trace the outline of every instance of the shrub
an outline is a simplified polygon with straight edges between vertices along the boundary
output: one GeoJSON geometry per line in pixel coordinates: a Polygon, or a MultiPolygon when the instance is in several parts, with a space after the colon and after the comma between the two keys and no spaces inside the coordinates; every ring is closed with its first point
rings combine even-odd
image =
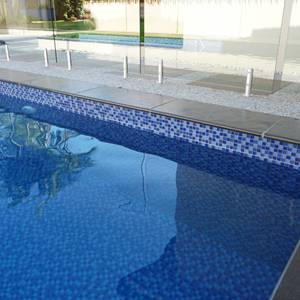
{"type": "Polygon", "coordinates": [[[83,0],[56,0],[54,1],[55,5],[55,9],[56,17],[58,20],[62,19],[69,20],[70,18],[75,19],[81,19],[83,15],[84,11],[83,4],[83,0]]]}

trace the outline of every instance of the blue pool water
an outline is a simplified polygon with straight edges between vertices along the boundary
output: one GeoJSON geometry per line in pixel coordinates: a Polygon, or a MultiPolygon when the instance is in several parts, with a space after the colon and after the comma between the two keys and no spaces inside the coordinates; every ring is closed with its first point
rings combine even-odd
{"type": "Polygon", "coordinates": [[[113,124],[94,120],[37,106],[30,117],[21,113],[30,111],[21,108],[27,104],[12,98],[0,97],[0,236],[1,243],[0,260],[0,299],[179,299],[268,299],[280,276],[300,236],[300,172],[289,168],[185,143],[113,124]]]}
{"type": "MultiPolygon", "coordinates": [[[[131,45],[135,45],[139,43],[139,36],[132,36],[104,34],[98,34],[78,33],[72,34],[62,34],[58,35],[58,39],[70,39],[70,40],[74,39],[84,41],[98,42],[103,43],[120,44],[131,45]]],[[[144,45],[149,46],[157,47],[178,48],[183,48],[183,38],[179,38],[157,37],[144,37],[144,45]]]]}

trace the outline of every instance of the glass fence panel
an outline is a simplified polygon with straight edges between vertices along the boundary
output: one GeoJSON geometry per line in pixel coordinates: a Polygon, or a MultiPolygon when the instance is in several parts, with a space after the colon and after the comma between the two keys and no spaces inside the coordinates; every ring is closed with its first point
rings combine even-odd
{"type": "Polygon", "coordinates": [[[80,0],[76,1],[62,0],[30,0],[26,1],[20,0],[0,0],[0,40],[8,45],[12,59],[7,64],[5,53],[5,46],[1,47],[0,58],[2,67],[26,70],[39,73],[44,65],[44,50],[47,49],[50,68],[46,71],[45,76],[62,76],[72,78],[72,73],[59,72],[62,68],[67,69],[67,57],[66,50],[70,50],[72,58],[72,68],[77,68],[86,71],[79,79],[101,81],[101,77],[106,80],[108,74],[122,76],[122,68],[124,57],[127,56],[131,70],[138,72],[140,62],[139,7],[139,0],[102,0],[96,1],[80,0]],[[22,64],[16,65],[17,61],[30,64],[22,64]]]}
{"type": "Polygon", "coordinates": [[[184,71],[170,72],[188,79],[187,70],[194,71],[190,78],[196,79],[191,84],[227,88],[235,90],[242,90],[244,83],[244,78],[248,68],[253,68],[255,77],[265,79],[262,86],[256,80],[257,89],[272,89],[272,81],[274,74],[283,13],[284,1],[252,1],[244,0],[240,1],[180,0],[147,0],[145,6],[145,49],[146,64],[155,65],[160,59],[164,60],[165,67],[184,71]],[[272,14],[272,18],[265,17],[272,14]]]}
{"type": "Polygon", "coordinates": [[[1,68],[12,68],[26,69],[26,63],[31,63],[32,67],[36,64],[40,65],[43,60],[43,53],[39,46],[39,40],[43,38],[48,38],[53,44],[53,34],[51,22],[51,8],[48,0],[35,0],[21,1],[13,0],[9,1],[5,0],[0,0],[0,40],[2,45],[1,48],[1,68]],[[7,62],[7,48],[9,49],[10,63],[7,62]],[[5,44],[8,47],[5,49],[5,44]]]}
{"type": "MultiPolygon", "coordinates": [[[[63,51],[68,49],[72,51],[73,60],[74,66],[85,69],[101,68],[102,72],[109,72],[118,73],[122,72],[122,63],[125,56],[129,57],[129,63],[134,64],[139,64],[139,2],[132,0],[125,1],[121,0],[78,1],[70,7],[68,0],[54,0],[56,20],[54,22],[56,47],[58,52],[58,56],[63,55],[63,51]]],[[[42,40],[40,46],[46,48],[51,41],[42,40]]]]}
{"type": "MultiPolygon", "coordinates": [[[[82,0],[75,1],[62,0],[0,0],[0,42],[8,44],[12,61],[8,64],[6,60],[5,46],[1,45],[0,54],[1,67],[35,71],[44,65],[44,49],[48,49],[50,66],[67,69],[66,50],[71,49],[74,67],[85,70],[79,78],[98,81],[113,80],[109,75],[122,77],[124,56],[128,57],[130,74],[138,77],[141,70],[156,80],[159,61],[164,60],[164,73],[166,77],[180,79],[183,84],[233,90],[243,92],[245,84],[245,77],[248,68],[254,68],[254,91],[259,94],[267,94],[283,86],[274,84],[273,78],[294,81],[298,81],[300,66],[299,50],[300,6],[299,1],[293,0],[293,8],[290,14],[287,4],[291,1],[250,1],[246,0],[236,1],[221,0],[217,1],[203,0],[82,0]],[[288,36],[284,26],[290,22],[288,36]],[[17,61],[24,63],[16,65],[17,61]]],[[[62,73],[50,68],[46,75],[71,77],[72,73],[62,73]]]]}
{"type": "Polygon", "coordinates": [[[283,71],[283,80],[295,82],[300,82],[300,1],[295,0],[293,4],[289,29],[287,43],[285,59],[285,63],[283,71]]]}

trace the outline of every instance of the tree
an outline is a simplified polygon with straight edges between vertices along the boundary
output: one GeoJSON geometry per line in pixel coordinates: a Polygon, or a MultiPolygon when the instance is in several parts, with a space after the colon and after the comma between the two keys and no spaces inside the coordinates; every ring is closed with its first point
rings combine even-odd
{"type": "Polygon", "coordinates": [[[61,190],[76,181],[83,170],[94,165],[91,157],[92,153],[96,148],[92,147],[86,152],[79,152],[69,149],[69,142],[77,138],[79,134],[68,129],[54,127],[49,124],[37,121],[18,115],[14,115],[10,113],[2,113],[0,116],[1,129],[0,150],[0,194],[9,200],[9,207],[14,207],[22,203],[33,201],[37,202],[37,212],[40,216],[44,207],[48,204],[51,199],[56,197],[61,190]]]}
{"type": "Polygon", "coordinates": [[[83,13],[84,9],[83,4],[83,0],[70,0],[71,14],[72,15],[69,17],[73,16],[77,18],[82,18],[83,13]]]}
{"type": "Polygon", "coordinates": [[[83,0],[54,0],[56,17],[58,20],[61,19],[69,19],[73,17],[80,19],[82,17],[84,8],[83,5],[83,0]]]}

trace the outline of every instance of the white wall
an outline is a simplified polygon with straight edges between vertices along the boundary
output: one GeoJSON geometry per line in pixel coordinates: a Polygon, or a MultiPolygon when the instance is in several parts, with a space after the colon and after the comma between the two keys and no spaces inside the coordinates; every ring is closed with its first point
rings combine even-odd
{"type": "Polygon", "coordinates": [[[283,71],[283,80],[300,81],[300,0],[294,3],[294,4],[291,18],[287,49],[285,63],[283,71]]]}
{"type": "Polygon", "coordinates": [[[90,10],[92,15],[96,22],[96,30],[103,31],[107,31],[126,32],[130,33],[134,32],[139,33],[139,4],[115,3],[91,3],[84,6],[90,10]]]}
{"type": "MultiPolygon", "coordinates": [[[[224,1],[219,1],[217,2],[211,1],[192,4],[190,7],[186,5],[182,6],[183,14],[183,31],[184,35],[195,35],[219,39],[228,39],[251,38],[256,31],[262,30],[279,29],[281,25],[281,21],[283,10],[283,1],[274,2],[264,1],[259,2],[253,1],[234,1],[230,2],[224,1]]],[[[273,37],[269,35],[265,36],[269,38],[273,37]]]]}
{"type": "MultiPolygon", "coordinates": [[[[222,1],[192,1],[188,4],[179,0],[170,2],[169,0],[161,0],[160,4],[145,4],[145,29],[147,33],[176,34],[182,34],[185,36],[194,36],[218,39],[229,39],[250,38],[258,31],[266,31],[265,38],[274,39],[281,25],[281,21],[284,1],[222,1]],[[271,33],[275,28],[277,32],[271,33]]],[[[139,8],[137,3],[124,3],[91,3],[86,5],[90,10],[97,23],[97,30],[107,31],[138,32],[139,14],[139,8]]]]}

